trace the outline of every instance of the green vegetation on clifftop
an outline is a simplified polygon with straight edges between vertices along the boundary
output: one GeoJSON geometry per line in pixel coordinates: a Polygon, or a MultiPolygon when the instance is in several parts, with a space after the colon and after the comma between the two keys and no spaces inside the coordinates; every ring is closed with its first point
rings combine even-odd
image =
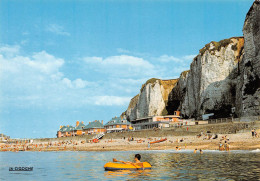
{"type": "MultiPolygon", "coordinates": [[[[212,41],[209,43],[205,45],[206,46],[201,49],[200,49],[199,53],[200,51],[201,57],[208,49],[209,53],[211,53],[213,56],[215,53],[215,51],[220,51],[223,46],[224,48],[228,46],[229,44],[233,43],[232,39],[236,39],[238,40],[244,37],[233,37],[231,38],[222,40],[218,42],[212,41]],[[211,44],[213,44],[213,48],[210,49],[211,44]]],[[[232,51],[233,50],[235,51],[237,47],[233,45],[232,47],[232,51]]]]}

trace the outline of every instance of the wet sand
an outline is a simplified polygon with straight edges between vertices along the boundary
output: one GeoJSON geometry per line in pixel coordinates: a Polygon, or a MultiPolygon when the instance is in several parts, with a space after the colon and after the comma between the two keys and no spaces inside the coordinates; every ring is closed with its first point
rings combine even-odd
{"type": "Polygon", "coordinates": [[[166,141],[160,143],[150,144],[150,149],[148,146],[149,142],[162,139],[161,137],[139,138],[132,141],[128,141],[128,138],[114,139],[102,139],[97,143],[89,143],[78,141],[68,141],[40,142],[29,144],[6,144],[0,143],[0,151],[15,151],[13,152],[22,151],[117,151],[140,150],[170,150],[178,148],[182,150],[185,149],[193,150],[197,148],[197,149],[208,150],[219,150],[220,144],[225,145],[228,143],[230,150],[251,150],[260,149],[260,137],[252,137],[251,132],[245,132],[247,133],[227,134],[218,134],[218,138],[214,139],[208,137],[206,133],[201,136],[168,136],[166,141]]]}

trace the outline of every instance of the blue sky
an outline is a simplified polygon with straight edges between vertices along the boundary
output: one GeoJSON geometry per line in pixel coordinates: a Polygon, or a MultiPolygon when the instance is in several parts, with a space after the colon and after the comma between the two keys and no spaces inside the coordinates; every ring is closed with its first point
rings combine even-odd
{"type": "Polygon", "coordinates": [[[235,36],[242,36],[242,28],[246,14],[254,0],[229,1],[177,0],[170,1],[160,0],[123,0],[86,1],[80,0],[49,0],[1,0],[0,5],[0,132],[17,138],[54,137],[60,125],[75,125],[76,120],[84,121],[103,120],[107,122],[114,116],[118,116],[126,110],[130,99],[138,93],[142,84],[148,79],[153,77],[165,79],[177,78],[181,72],[188,69],[193,57],[195,57],[203,46],[211,41],[217,41],[235,36]]]}

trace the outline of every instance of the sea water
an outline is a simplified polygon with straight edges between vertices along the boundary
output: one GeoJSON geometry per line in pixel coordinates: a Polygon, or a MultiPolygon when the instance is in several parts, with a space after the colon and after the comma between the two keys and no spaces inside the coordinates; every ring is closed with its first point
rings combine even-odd
{"type": "Polygon", "coordinates": [[[203,154],[197,153],[193,153],[193,150],[184,150],[180,151],[170,150],[165,151],[122,151],[100,152],[41,152],[0,152],[0,180],[87,180],[260,180],[260,150],[246,151],[235,151],[225,152],[205,150],[203,154]],[[132,161],[136,152],[142,155],[141,161],[148,161],[152,166],[152,170],[136,171],[104,171],[104,163],[111,162],[114,157],[118,160],[132,161]],[[9,167],[33,167],[33,171],[9,171],[9,167]]]}

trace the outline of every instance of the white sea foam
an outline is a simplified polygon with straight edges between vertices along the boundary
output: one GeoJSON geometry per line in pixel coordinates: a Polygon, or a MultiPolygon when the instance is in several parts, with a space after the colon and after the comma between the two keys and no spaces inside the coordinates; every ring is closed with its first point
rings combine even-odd
{"type": "Polygon", "coordinates": [[[257,150],[253,150],[250,152],[260,152],[260,149],[255,149],[257,150]]]}
{"type": "MultiPolygon", "coordinates": [[[[178,150],[178,151],[174,149],[170,150],[137,150],[121,151],[110,151],[113,152],[128,152],[133,153],[131,152],[137,153],[135,152],[144,153],[193,153],[194,151],[195,150],[188,149],[178,150]]],[[[219,154],[233,153],[236,154],[245,154],[254,152],[255,153],[260,152],[260,149],[255,149],[257,150],[233,150],[227,151],[211,150],[201,150],[204,152],[202,153],[219,154]]],[[[198,148],[197,153],[199,153],[199,149],[198,148]]]]}

